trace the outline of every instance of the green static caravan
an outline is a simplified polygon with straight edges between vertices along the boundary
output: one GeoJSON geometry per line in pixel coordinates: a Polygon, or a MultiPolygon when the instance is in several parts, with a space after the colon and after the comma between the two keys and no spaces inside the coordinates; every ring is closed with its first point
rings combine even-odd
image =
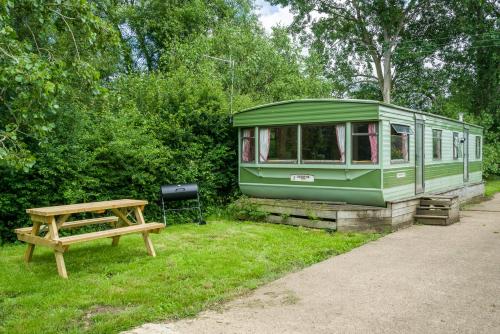
{"type": "Polygon", "coordinates": [[[263,105],[240,111],[234,115],[233,125],[238,128],[239,146],[239,185],[242,192],[248,196],[264,198],[278,198],[341,202],[377,206],[385,206],[387,202],[413,197],[420,194],[442,193],[482,182],[481,162],[482,156],[483,131],[481,127],[440,116],[384,103],[366,100],[347,100],[319,99],[315,100],[294,100],[263,105]]]}

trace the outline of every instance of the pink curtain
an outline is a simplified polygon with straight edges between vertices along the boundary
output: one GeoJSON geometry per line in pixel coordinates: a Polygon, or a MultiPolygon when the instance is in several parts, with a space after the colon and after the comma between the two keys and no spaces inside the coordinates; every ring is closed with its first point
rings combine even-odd
{"type": "Polygon", "coordinates": [[[242,159],[243,162],[249,162],[252,160],[250,156],[251,154],[251,130],[246,128],[243,132],[242,159]]]}
{"type": "Polygon", "coordinates": [[[408,135],[407,133],[403,133],[402,136],[402,149],[403,159],[404,161],[408,161],[408,135]]]}
{"type": "Polygon", "coordinates": [[[369,123],[368,126],[368,131],[370,144],[371,154],[371,162],[373,163],[377,163],[378,159],[378,146],[377,133],[376,129],[377,123],[369,123]]]}

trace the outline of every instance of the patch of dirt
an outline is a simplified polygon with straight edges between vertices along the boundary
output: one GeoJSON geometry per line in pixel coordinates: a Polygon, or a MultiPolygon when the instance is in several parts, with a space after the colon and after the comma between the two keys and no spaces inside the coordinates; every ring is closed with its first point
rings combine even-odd
{"type": "Polygon", "coordinates": [[[297,304],[300,299],[293,290],[285,290],[283,291],[279,291],[277,292],[271,291],[263,293],[263,296],[255,298],[245,302],[244,304],[240,305],[241,307],[252,308],[264,308],[267,306],[292,305],[297,304]]]}
{"type": "Polygon", "coordinates": [[[297,304],[300,300],[300,298],[292,291],[287,291],[287,293],[281,300],[281,304],[284,305],[292,305],[297,304]]]}
{"type": "Polygon", "coordinates": [[[103,314],[117,314],[123,312],[129,308],[125,307],[121,307],[106,305],[95,305],[91,307],[90,307],[81,318],[82,323],[83,321],[83,326],[85,330],[87,330],[92,326],[93,318],[98,315],[103,314]]]}
{"type": "Polygon", "coordinates": [[[266,302],[258,298],[256,299],[254,299],[247,301],[242,305],[241,305],[242,307],[251,308],[263,308],[270,304],[271,303],[266,303],[266,302]]]}
{"type": "Polygon", "coordinates": [[[5,292],[0,292],[0,298],[1,300],[9,298],[15,298],[19,297],[22,293],[23,292],[13,291],[3,291],[5,292]]]}
{"type": "Polygon", "coordinates": [[[208,289],[210,289],[214,288],[214,284],[211,282],[205,282],[202,284],[203,288],[208,289]]]}
{"type": "Polygon", "coordinates": [[[279,294],[275,292],[271,291],[267,291],[269,292],[265,292],[264,295],[272,298],[276,298],[279,297],[279,294]]]}

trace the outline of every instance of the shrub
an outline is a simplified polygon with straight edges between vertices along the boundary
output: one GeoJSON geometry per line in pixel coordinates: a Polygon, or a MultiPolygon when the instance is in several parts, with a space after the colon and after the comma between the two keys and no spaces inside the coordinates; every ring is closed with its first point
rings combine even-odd
{"type": "Polygon", "coordinates": [[[25,212],[25,208],[123,198],[138,198],[150,201],[145,213],[148,220],[159,219],[160,211],[156,204],[160,184],[194,182],[199,184],[204,206],[209,206],[224,203],[236,187],[236,165],[234,131],[228,121],[225,97],[221,88],[202,76],[197,77],[182,69],[168,77],[159,75],[133,76],[121,79],[109,86],[106,92],[88,108],[76,109],[74,102],[57,120],[54,135],[45,146],[33,146],[37,163],[27,173],[4,168],[0,170],[3,194],[0,198],[0,238],[2,242],[14,240],[13,228],[31,224],[25,212]]]}
{"type": "Polygon", "coordinates": [[[495,175],[500,175],[500,143],[494,143],[490,144],[485,144],[483,148],[483,177],[488,178],[495,175]]]}

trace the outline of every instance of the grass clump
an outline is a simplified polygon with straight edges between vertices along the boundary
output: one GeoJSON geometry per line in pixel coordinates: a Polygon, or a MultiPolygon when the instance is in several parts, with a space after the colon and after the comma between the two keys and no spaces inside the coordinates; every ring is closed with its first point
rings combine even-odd
{"type": "Polygon", "coordinates": [[[485,196],[490,197],[499,192],[500,192],[500,176],[496,176],[486,180],[485,189],[485,196]]]}

